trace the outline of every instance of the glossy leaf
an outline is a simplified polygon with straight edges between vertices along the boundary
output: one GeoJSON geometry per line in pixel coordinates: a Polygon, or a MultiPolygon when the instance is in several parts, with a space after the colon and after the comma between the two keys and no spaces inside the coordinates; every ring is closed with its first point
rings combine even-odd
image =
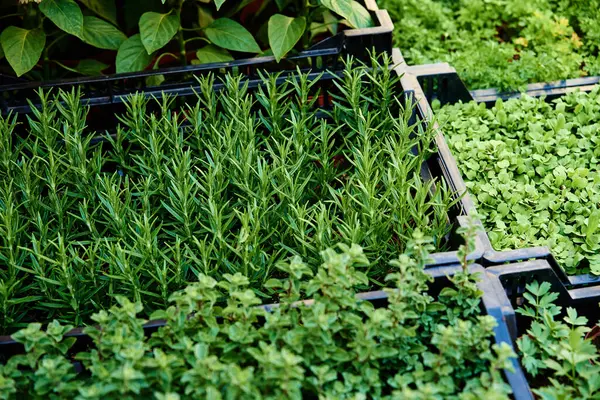
{"type": "Polygon", "coordinates": [[[163,74],[154,74],[156,75],[151,75],[146,78],[146,85],[150,87],[156,86],[160,86],[165,80],[165,78],[163,74]]]}
{"type": "Polygon", "coordinates": [[[373,26],[373,22],[368,10],[364,8],[361,4],[354,0],[321,0],[321,3],[330,10],[346,19],[353,28],[367,28],[373,26]]]}
{"type": "Polygon", "coordinates": [[[47,17],[57,26],[62,30],[70,34],[80,37],[82,33],[83,25],[83,15],[81,10],[77,3],[72,0],[44,0],[40,3],[39,7],[42,12],[47,17]]]}
{"type": "Polygon", "coordinates": [[[154,12],[147,12],[142,15],[139,22],[139,25],[141,40],[148,54],[150,54],[163,47],[172,40],[180,27],[180,21],[178,16],[172,13],[162,14],[154,12]]]}
{"type": "Polygon", "coordinates": [[[240,24],[228,18],[221,18],[214,21],[210,26],[206,28],[205,33],[208,39],[213,43],[218,46],[228,50],[252,53],[259,53],[261,50],[259,46],[250,32],[240,24]]]}
{"type": "Polygon", "coordinates": [[[226,50],[214,45],[207,45],[197,51],[197,57],[200,63],[225,62],[234,60],[230,53],[226,50]]]}
{"type": "Polygon", "coordinates": [[[226,0],[216,0],[214,1],[215,3],[216,9],[219,10],[223,4],[224,4],[226,0]]]}
{"type": "Polygon", "coordinates": [[[112,23],[117,26],[117,9],[115,4],[115,0],[80,0],[85,6],[99,16],[112,23]]]}
{"type": "Polygon", "coordinates": [[[84,25],[83,29],[82,40],[98,48],[112,50],[118,50],[122,43],[127,39],[126,35],[121,32],[113,25],[99,18],[91,16],[86,16],[84,19],[84,25]]]}
{"type": "Polygon", "coordinates": [[[15,72],[17,76],[21,76],[32,69],[36,65],[40,58],[46,42],[46,36],[43,30],[40,29],[28,30],[12,26],[8,26],[0,36],[0,41],[5,57],[15,72]]]}
{"type": "Polygon", "coordinates": [[[116,69],[117,73],[136,72],[145,69],[151,61],[151,57],[147,52],[142,42],[139,34],[136,34],[123,42],[118,51],[116,59],[116,69]]]}
{"type": "Polygon", "coordinates": [[[198,8],[198,26],[201,28],[205,28],[207,27],[214,22],[214,19],[211,13],[207,8],[200,6],[198,8]]]}
{"type": "Polygon", "coordinates": [[[323,17],[324,21],[322,22],[326,25],[326,29],[330,31],[332,35],[333,35],[337,34],[338,28],[338,19],[329,11],[324,11],[323,13],[323,17]]]}
{"type": "Polygon", "coordinates": [[[298,42],[302,37],[306,28],[306,21],[304,17],[292,18],[279,14],[275,14],[269,19],[268,26],[268,34],[270,46],[277,61],[280,61],[298,42]]]}
{"type": "Polygon", "coordinates": [[[102,72],[110,66],[95,59],[84,59],[80,61],[75,69],[80,73],[89,76],[93,76],[102,75],[102,72]]]}

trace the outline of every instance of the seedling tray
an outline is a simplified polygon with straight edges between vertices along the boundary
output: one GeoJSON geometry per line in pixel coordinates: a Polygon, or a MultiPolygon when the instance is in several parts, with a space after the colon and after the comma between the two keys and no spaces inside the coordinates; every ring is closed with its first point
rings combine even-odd
{"type": "MultiPolygon", "coordinates": [[[[527,319],[515,313],[515,309],[522,305],[524,300],[523,295],[526,289],[526,285],[534,281],[551,283],[551,292],[557,292],[559,296],[555,304],[564,307],[574,307],[579,315],[587,317],[590,322],[598,321],[598,304],[600,300],[600,286],[594,286],[570,289],[564,285],[562,278],[557,274],[555,268],[546,260],[536,260],[513,264],[486,268],[485,272],[491,289],[495,292],[499,307],[502,311],[502,318],[505,322],[513,341],[525,333],[529,325],[527,319]]],[[[526,381],[527,386],[521,388],[529,394],[529,398],[533,398],[529,385],[526,381]]]]}
{"type": "MultiPolygon", "coordinates": [[[[503,310],[493,289],[492,282],[485,273],[484,267],[473,263],[469,268],[472,273],[479,273],[481,279],[478,286],[483,293],[482,302],[482,314],[492,316],[496,319],[498,324],[494,330],[494,340],[496,344],[505,343],[512,345],[508,328],[503,319],[503,310]]],[[[429,286],[429,293],[434,297],[438,295],[444,287],[449,285],[449,278],[463,269],[460,265],[429,268],[425,271],[435,279],[429,286]]],[[[517,400],[532,399],[523,388],[528,387],[518,361],[514,358],[512,363],[514,371],[504,370],[505,376],[513,391],[513,397],[517,400]]],[[[5,358],[24,352],[25,347],[8,336],[1,336],[0,341],[0,355],[5,358]]],[[[91,339],[84,333],[82,328],[77,328],[64,335],[67,337],[76,337],[76,342],[72,348],[72,352],[84,351],[93,345],[91,339]]],[[[357,297],[364,301],[368,301],[379,307],[387,305],[388,294],[384,290],[359,293],[357,297]]],[[[146,335],[150,335],[165,324],[161,319],[145,323],[144,328],[146,335]]],[[[276,303],[259,306],[269,311],[280,305],[276,303]]],[[[80,362],[74,362],[73,365],[77,372],[81,372],[83,368],[80,362]]],[[[310,306],[314,301],[306,300],[298,302],[310,306]]]]}
{"type": "Polygon", "coordinates": [[[36,91],[42,88],[55,90],[62,89],[69,91],[73,88],[80,88],[85,95],[84,100],[91,106],[108,106],[121,103],[127,95],[140,91],[145,91],[160,96],[162,91],[184,90],[197,82],[193,77],[211,73],[218,76],[223,76],[227,73],[238,73],[246,75],[251,79],[258,77],[259,71],[270,72],[295,71],[297,67],[304,69],[319,70],[338,69],[344,60],[349,56],[362,60],[368,60],[372,51],[391,54],[393,25],[386,10],[379,10],[375,0],[364,0],[364,4],[375,22],[376,26],[369,28],[344,30],[314,45],[309,49],[277,63],[274,56],[258,57],[218,63],[211,63],[181,67],[166,68],[133,73],[117,74],[95,77],[86,77],[45,82],[9,83],[0,82],[0,112],[5,113],[10,111],[25,113],[30,111],[28,100],[37,100],[36,91]],[[158,86],[148,85],[147,77],[161,74],[165,77],[165,82],[158,86]]]}
{"type": "MultiPolygon", "coordinates": [[[[404,74],[403,81],[412,81],[412,87],[418,102],[421,115],[434,115],[430,103],[434,100],[439,101],[441,105],[463,102],[477,101],[485,103],[487,107],[492,107],[498,99],[505,99],[519,97],[522,93],[500,93],[493,89],[478,90],[470,92],[457,74],[456,70],[446,63],[412,66],[406,66],[399,50],[394,48],[393,54],[395,63],[399,64],[399,72],[404,74]]],[[[600,282],[600,277],[589,274],[573,275],[568,276],[560,266],[552,254],[550,249],[546,247],[500,251],[494,249],[487,234],[482,230],[480,237],[484,250],[482,264],[487,267],[512,262],[533,259],[543,259],[552,267],[556,275],[564,284],[572,286],[587,286],[600,282]]],[[[566,93],[574,91],[590,91],[595,84],[600,82],[600,77],[590,77],[547,83],[541,83],[528,85],[526,94],[532,97],[544,96],[547,101],[554,99],[566,93]]],[[[457,192],[463,193],[462,202],[465,212],[475,211],[475,206],[469,194],[456,162],[449,149],[441,130],[437,140],[441,156],[457,192]]],[[[477,223],[482,226],[481,222],[477,223]]]]}

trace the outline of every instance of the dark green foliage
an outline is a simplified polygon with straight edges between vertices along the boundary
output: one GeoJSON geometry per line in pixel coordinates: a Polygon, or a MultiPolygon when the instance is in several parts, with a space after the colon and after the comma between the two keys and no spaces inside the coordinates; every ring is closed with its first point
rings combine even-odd
{"type": "Polygon", "coordinates": [[[470,89],[497,87],[502,90],[522,88],[527,83],[550,81],[590,75],[600,75],[600,2],[596,0],[532,0],[379,0],[380,6],[389,10],[395,25],[395,45],[400,47],[408,63],[419,64],[445,61],[455,67],[470,89]]]}
{"type": "Polygon", "coordinates": [[[450,146],[480,212],[485,218],[484,225],[496,250],[514,249],[535,246],[548,246],[568,274],[592,272],[600,275],[599,239],[600,211],[600,178],[598,174],[600,107],[600,87],[589,93],[570,93],[551,103],[528,97],[498,103],[489,111],[483,104],[468,103],[445,107],[440,111],[440,119],[444,121],[444,131],[450,146]]]}
{"type": "MultiPolygon", "coordinates": [[[[255,55],[274,55],[277,63],[290,52],[302,50],[344,29],[368,28],[374,25],[370,12],[357,0],[317,0],[313,2],[301,0],[256,1],[250,0],[78,0],[14,0],[0,3],[0,73],[38,80],[55,79],[69,73],[85,75],[101,75],[105,72],[129,73],[176,63],[182,65],[232,61],[236,58],[249,58],[255,55]]],[[[155,75],[147,78],[148,85],[160,85],[166,77],[155,75]]]]}
{"type": "Polygon", "coordinates": [[[25,322],[58,320],[79,325],[88,321],[93,312],[112,305],[117,294],[143,303],[146,311],[165,306],[170,295],[203,274],[209,276],[243,273],[260,296],[270,296],[257,290],[264,282],[279,275],[274,265],[296,254],[315,266],[320,252],[336,243],[359,244],[374,263],[364,272],[378,284],[391,269],[384,261],[405,250],[406,240],[417,227],[435,240],[436,249],[444,248],[449,229],[447,213],[454,200],[441,181],[423,182],[419,168],[432,152],[433,130],[417,130],[408,122],[412,111],[404,108],[395,73],[386,62],[383,68],[370,73],[368,68],[350,66],[330,90],[336,93],[329,118],[320,118],[318,82],[302,74],[278,86],[273,75],[254,93],[237,78],[228,76],[223,91],[213,91],[214,78],[202,78],[199,98],[182,109],[174,107],[174,99],[164,99],[158,107],[140,95],[130,98],[119,129],[103,142],[93,142],[94,133],[85,127],[87,109],[82,107],[76,94],[60,93],[58,102],[43,94],[42,105],[28,121],[24,137],[13,135],[14,117],[0,118],[0,263],[0,319],[3,329],[22,327],[25,322]]]}
{"type": "Polygon", "coordinates": [[[164,318],[167,323],[149,338],[143,335],[140,304],[119,296],[117,305],[92,317],[100,326],[86,329],[96,346],[73,357],[84,365],[84,372],[76,375],[70,363],[69,342],[61,337],[68,328],[53,322],[44,333],[36,323],[15,334],[14,338],[26,346],[29,353],[13,357],[0,370],[0,393],[2,397],[104,399],[111,398],[139,399],[222,398],[292,399],[309,398],[340,399],[388,398],[397,399],[507,399],[511,388],[503,381],[502,368],[508,367],[513,353],[508,345],[492,345],[494,318],[481,315],[479,304],[481,293],[476,286],[477,276],[470,274],[466,266],[451,279],[436,301],[428,291],[432,279],[423,269],[433,246],[418,231],[404,253],[390,264],[397,272],[385,278],[393,289],[388,289],[389,303],[379,308],[356,297],[357,290],[367,282],[368,261],[360,247],[342,245],[322,252],[322,265],[306,265],[299,256],[277,266],[282,278],[270,286],[282,285],[288,289],[281,294],[279,306],[267,310],[257,306],[261,301],[249,287],[250,281],[241,274],[227,274],[219,281],[200,273],[197,282],[171,296],[171,305],[165,310],[154,313],[153,317],[164,318]],[[308,303],[296,303],[297,299],[308,297],[314,300],[308,303]]]}
{"type": "Polygon", "coordinates": [[[546,282],[528,284],[524,297],[529,304],[517,310],[520,314],[532,318],[531,326],[524,335],[517,340],[523,366],[530,376],[529,381],[535,394],[542,400],[561,399],[600,399],[600,367],[597,363],[598,357],[598,350],[594,342],[586,336],[590,330],[588,318],[578,315],[577,311],[570,307],[565,310],[555,304],[559,294],[550,292],[551,285],[546,282]]]}

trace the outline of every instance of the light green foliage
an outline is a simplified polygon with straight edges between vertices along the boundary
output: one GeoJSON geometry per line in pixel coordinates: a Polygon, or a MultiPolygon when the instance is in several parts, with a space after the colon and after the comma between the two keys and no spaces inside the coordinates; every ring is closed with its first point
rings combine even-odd
{"type": "Polygon", "coordinates": [[[535,282],[528,285],[524,296],[529,304],[517,310],[518,313],[531,318],[531,327],[517,341],[523,367],[533,379],[528,380],[533,384],[533,391],[541,399],[595,399],[600,397],[600,367],[597,363],[598,350],[595,344],[585,336],[590,330],[587,317],[578,316],[576,309],[571,308],[563,309],[555,304],[558,294],[550,292],[551,286],[548,282],[539,283],[535,282]]]}
{"type": "Polygon", "coordinates": [[[166,58],[178,60],[180,65],[227,61],[235,59],[227,50],[238,52],[237,57],[251,57],[253,53],[273,54],[278,62],[290,52],[304,50],[322,38],[321,33],[335,33],[340,25],[350,29],[372,27],[374,23],[368,10],[356,0],[321,0],[310,2],[303,0],[291,0],[268,2],[214,0],[125,0],[119,8],[115,0],[80,0],[81,5],[73,0],[46,0],[18,2],[14,0],[15,5],[2,8],[7,17],[0,16],[5,27],[1,32],[0,61],[4,53],[11,70],[18,76],[28,73],[34,79],[61,77],[63,70],[84,74],[99,70],[88,69],[84,71],[64,65],[63,58],[78,60],[72,55],[80,50],[89,57],[97,56],[80,41],[99,49],[118,50],[114,60],[117,72],[134,72],[143,70],[154,61],[154,69],[166,58]],[[139,53],[138,41],[142,45],[146,55],[139,53]],[[54,38],[47,43],[43,40],[46,36],[54,38]],[[39,62],[40,71],[33,70],[39,62]],[[197,53],[198,59],[188,56],[197,53]],[[63,51],[68,43],[68,52],[63,51]]]}
{"type": "Polygon", "coordinates": [[[295,44],[299,41],[304,33],[306,25],[306,21],[304,17],[292,18],[279,14],[275,14],[269,19],[268,30],[269,40],[272,51],[278,61],[288,52],[293,48],[295,44]]]}
{"type": "Polygon", "coordinates": [[[495,87],[504,90],[520,89],[527,83],[548,81],[600,74],[600,17],[598,0],[536,0],[532,1],[508,0],[380,0],[379,4],[388,10],[395,23],[395,44],[400,47],[408,63],[417,64],[445,61],[455,67],[470,89],[495,87]]]}
{"type": "Polygon", "coordinates": [[[280,295],[280,305],[264,308],[256,306],[262,302],[249,287],[249,279],[240,274],[226,274],[218,281],[200,273],[197,282],[170,297],[170,307],[153,314],[167,323],[149,338],[144,336],[140,314],[143,306],[118,296],[118,304],[93,316],[98,326],[85,329],[95,343],[92,349],[75,354],[66,351],[73,342],[61,337],[68,328],[54,322],[45,333],[35,323],[12,336],[27,348],[27,354],[12,357],[0,368],[0,393],[2,397],[101,399],[106,398],[200,398],[329,399],[352,398],[421,399],[425,398],[472,399],[507,399],[511,389],[503,380],[502,368],[510,367],[511,347],[492,344],[495,319],[463,305],[473,302],[479,306],[479,292],[475,291],[477,279],[465,269],[444,285],[455,292],[452,296],[442,295],[435,301],[430,276],[423,271],[432,245],[417,232],[404,254],[392,262],[397,273],[387,277],[389,302],[380,307],[356,297],[357,290],[365,284],[368,261],[360,247],[342,245],[322,251],[321,266],[307,265],[298,257],[278,265],[282,284],[289,288],[280,295]],[[86,372],[75,375],[69,356],[81,362],[86,372]],[[297,298],[313,298],[310,304],[296,303],[297,298]]]}
{"type": "Polygon", "coordinates": [[[180,27],[180,20],[179,15],[172,13],[161,14],[153,12],[147,12],[142,15],[139,22],[140,33],[142,42],[148,53],[151,54],[155,51],[163,47],[173,39],[180,27]]]}
{"type": "Polygon", "coordinates": [[[136,34],[124,41],[119,48],[116,58],[116,72],[119,73],[135,72],[143,69],[149,64],[151,57],[147,52],[146,48],[145,48],[140,35],[136,34]]]}
{"type": "Polygon", "coordinates": [[[6,268],[0,269],[0,310],[2,329],[18,327],[19,323],[56,318],[82,325],[96,309],[110,307],[116,294],[143,302],[145,311],[164,306],[170,294],[202,275],[245,274],[255,289],[278,274],[275,267],[281,260],[297,254],[315,266],[320,252],[338,242],[359,244],[374,262],[365,273],[378,284],[390,270],[385,262],[405,249],[406,239],[417,229],[434,238],[437,249],[444,249],[451,228],[446,214],[455,201],[443,182],[421,180],[421,165],[433,151],[432,129],[418,130],[409,122],[412,112],[404,107],[396,76],[386,61],[374,70],[350,64],[341,78],[330,81],[333,105],[326,114],[321,107],[317,81],[304,74],[290,77],[284,84],[277,84],[277,76],[265,77],[264,84],[252,93],[240,77],[227,76],[223,91],[214,92],[214,76],[201,78],[198,99],[188,99],[184,109],[175,106],[175,98],[164,98],[159,105],[137,94],[129,99],[118,130],[101,143],[92,140],[96,134],[86,127],[86,110],[75,93],[61,93],[58,101],[43,93],[40,108],[34,111],[22,137],[13,134],[15,117],[0,117],[0,259],[6,268]]]}
{"type": "Polygon", "coordinates": [[[599,208],[600,202],[600,176],[598,172],[600,112],[600,87],[589,93],[570,93],[548,104],[544,100],[526,97],[498,103],[489,111],[483,104],[459,104],[442,108],[440,114],[446,137],[479,210],[485,218],[484,225],[496,250],[514,249],[535,246],[549,246],[559,262],[569,274],[590,272],[600,274],[599,208]]]}
{"type": "Polygon", "coordinates": [[[250,32],[237,22],[228,18],[219,18],[206,28],[206,36],[214,44],[224,49],[228,50],[255,53],[262,51],[250,32]]]}

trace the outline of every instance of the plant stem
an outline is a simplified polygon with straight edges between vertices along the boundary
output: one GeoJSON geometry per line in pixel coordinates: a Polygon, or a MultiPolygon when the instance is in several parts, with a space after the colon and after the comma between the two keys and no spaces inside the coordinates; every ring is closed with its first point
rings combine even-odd
{"type": "Polygon", "coordinates": [[[43,74],[44,80],[48,80],[49,78],[49,66],[48,47],[46,47],[43,52],[43,74]]]}
{"type": "Polygon", "coordinates": [[[14,14],[9,14],[0,16],[0,20],[3,19],[12,17],[21,16],[23,15],[20,13],[12,13],[14,14]]]}
{"type": "MultiPolygon", "coordinates": [[[[187,58],[185,45],[186,43],[183,32],[183,30],[180,23],[180,25],[177,36],[180,48],[181,60],[182,65],[185,66],[187,65],[187,58]]],[[[180,0],[179,3],[177,11],[177,15],[178,15],[180,22],[181,20],[181,13],[184,1],[185,0],[180,0]]]]}

